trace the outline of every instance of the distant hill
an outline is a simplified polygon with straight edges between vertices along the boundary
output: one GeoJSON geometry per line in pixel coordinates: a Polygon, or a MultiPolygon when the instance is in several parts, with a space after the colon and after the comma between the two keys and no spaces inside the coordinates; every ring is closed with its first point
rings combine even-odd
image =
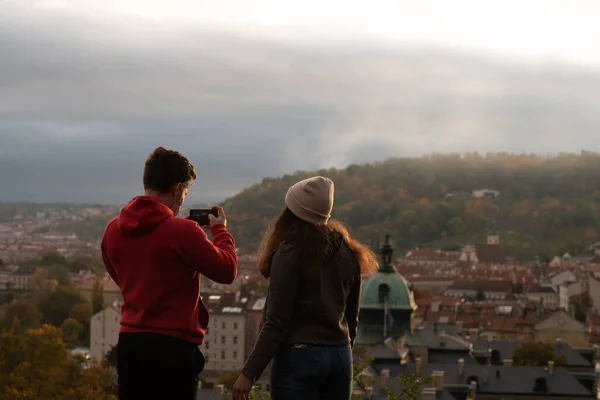
{"type": "Polygon", "coordinates": [[[497,229],[505,246],[518,251],[523,258],[528,259],[538,256],[543,259],[568,251],[572,254],[584,254],[588,245],[600,238],[600,153],[583,152],[579,154],[562,154],[551,157],[523,154],[497,154],[433,155],[420,158],[393,158],[379,163],[360,165],[351,165],[345,169],[332,169],[309,172],[301,172],[276,178],[267,178],[224,202],[231,230],[242,252],[253,252],[268,223],[282,210],[284,196],[289,186],[300,179],[317,174],[332,178],[336,184],[334,217],[346,223],[361,240],[376,243],[386,232],[391,234],[397,249],[406,250],[419,246],[429,246],[441,248],[456,248],[467,242],[482,242],[490,230],[497,229]],[[492,191],[488,197],[476,198],[472,194],[481,188],[500,192],[494,200],[492,191]]]}

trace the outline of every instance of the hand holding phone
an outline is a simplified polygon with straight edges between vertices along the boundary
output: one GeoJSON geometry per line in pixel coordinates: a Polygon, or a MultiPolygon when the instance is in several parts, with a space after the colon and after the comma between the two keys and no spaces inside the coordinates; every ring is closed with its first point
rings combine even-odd
{"type": "Polygon", "coordinates": [[[213,215],[215,218],[218,217],[218,211],[214,209],[190,209],[189,219],[197,222],[200,226],[204,227],[210,225],[209,215],[213,215]]]}
{"type": "Polygon", "coordinates": [[[223,209],[219,206],[215,206],[210,209],[191,209],[189,219],[197,222],[201,226],[205,228],[209,228],[221,224],[226,226],[226,217],[223,209]]]}

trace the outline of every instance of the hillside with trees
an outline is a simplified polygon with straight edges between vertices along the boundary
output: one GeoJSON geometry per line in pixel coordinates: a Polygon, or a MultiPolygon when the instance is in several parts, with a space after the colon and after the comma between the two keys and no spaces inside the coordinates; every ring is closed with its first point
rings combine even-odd
{"type": "Polygon", "coordinates": [[[599,237],[598,223],[600,215],[600,153],[583,152],[579,154],[563,154],[545,157],[528,154],[511,154],[503,153],[482,155],[477,153],[426,156],[419,158],[394,158],[378,163],[350,166],[344,169],[332,169],[297,173],[276,178],[266,178],[224,202],[230,227],[242,252],[253,252],[267,226],[282,209],[284,196],[289,186],[301,179],[317,174],[329,177],[335,181],[335,204],[333,217],[347,224],[359,238],[374,245],[386,232],[391,234],[397,249],[407,250],[417,246],[456,249],[468,242],[477,243],[483,241],[490,230],[497,230],[504,246],[518,251],[523,259],[546,258],[569,251],[572,254],[584,254],[599,237]],[[497,190],[500,194],[495,198],[474,198],[473,192],[481,189],[497,190]]]}

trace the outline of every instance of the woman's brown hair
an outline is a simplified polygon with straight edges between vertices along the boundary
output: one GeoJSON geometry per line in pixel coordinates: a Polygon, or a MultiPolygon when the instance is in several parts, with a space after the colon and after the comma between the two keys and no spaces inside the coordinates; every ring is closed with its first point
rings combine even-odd
{"type": "Polygon", "coordinates": [[[339,221],[331,220],[326,224],[312,224],[299,218],[286,207],[273,224],[268,229],[258,250],[258,266],[263,276],[267,278],[270,276],[270,267],[272,257],[284,242],[294,245],[299,255],[306,261],[324,261],[330,258],[338,248],[342,240],[356,257],[360,267],[361,274],[366,275],[374,273],[378,267],[377,257],[370,249],[352,237],[345,226],[339,221]]]}

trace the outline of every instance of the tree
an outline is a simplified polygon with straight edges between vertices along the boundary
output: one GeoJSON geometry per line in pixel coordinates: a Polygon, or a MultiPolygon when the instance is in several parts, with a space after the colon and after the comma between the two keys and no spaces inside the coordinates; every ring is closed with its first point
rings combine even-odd
{"type": "Polygon", "coordinates": [[[399,393],[395,393],[391,388],[387,387],[385,389],[387,395],[386,400],[420,400],[425,386],[431,386],[435,383],[433,377],[424,377],[423,373],[419,370],[413,374],[400,375],[396,378],[399,388],[399,393]]]}
{"type": "Polygon", "coordinates": [[[30,300],[13,300],[6,308],[3,314],[2,324],[5,329],[9,329],[12,325],[15,318],[18,318],[22,332],[23,331],[30,328],[36,328],[40,326],[42,321],[42,316],[35,303],[30,300]]]}
{"type": "Polygon", "coordinates": [[[63,256],[59,253],[54,252],[52,253],[48,253],[43,255],[40,260],[39,265],[43,266],[62,265],[67,265],[68,263],[64,256],[63,256]]]}
{"type": "Polygon", "coordinates": [[[103,310],[105,306],[104,293],[104,288],[102,284],[98,278],[94,282],[92,289],[92,305],[93,315],[103,310]]]}
{"type": "MultiPolygon", "coordinates": [[[[425,377],[421,370],[411,374],[404,374],[396,377],[396,381],[398,388],[397,392],[388,386],[384,388],[386,395],[385,400],[420,400],[423,390],[426,386],[430,386],[435,382],[431,376],[425,377]]],[[[352,398],[356,400],[363,399],[370,400],[374,397],[372,391],[377,380],[366,372],[374,359],[370,356],[366,356],[353,363],[353,387],[357,389],[352,395],[352,398]]]]}
{"type": "Polygon", "coordinates": [[[112,346],[110,350],[106,353],[104,360],[103,360],[105,364],[115,367],[117,366],[118,348],[117,344],[116,346],[112,346]]]}
{"type": "Polygon", "coordinates": [[[93,315],[92,310],[92,305],[88,302],[83,303],[75,304],[70,311],[69,316],[74,319],[83,324],[87,324],[90,320],[93,315]]]}
{"type": "Polygon", "coordinates": [[[558,357],[556,356],[554,348],[551,344],[531,340],[516,348],[513,355],[513,365],[518,366],[547,366],[549,361],[554,361],[555,366],[564,366],[568,365],[565,355],[558,357]]]}
{"type": "Polygon", "coordinates": [[[56,280],[50,277],[48,272],[46,269],[38,267],[35,271],[34,275],[30,278],[29,282],[29,286],[32,291],[38,295],[44,295],[53,291],[57,287],[58,283],[56,280]]]}
{"type": "Polygon", "coordinates": [[[62,331],[63,335],[63,339],[64,343],[68,346],[73,347],[77,346],[79,343],[78,339],[81,332],[83,328],[80,323],[76,320],[72,318],[67,318],[61,326],[62,331]]]}
{"type": "Polygon", "coordinates": [[[361,399],[365,397],[365,396],[370,400],[370,389],[374,386],[375,382],[375,378],[367,374],[367,370],[373,361],[373,357],[366,356],[358,360],[353,363],[353,384],[357,389],[355,393],[353,393],[352,398],[355,399],[361,399]]]}
{"type": "Polygon", "coordinates": [[[59,286],[52,292],[47,294],[43,297],[41,302],[38,306],[44,317],[44,321],[55,326],[61,326],[64,321],[68,318],[74,306],[82,303],[86,303],[87,299],[83,295],[77,288],[68,286],[59,286]]]}
{"type": "Polygon", "coordinates": [[[0,337],[0,386],[2,390],[0,400],[19,399],[30,399],[49,400],[53,399],[76,400],[81,399],[116,400],[115,389],[110,368],[93,364],[88,368],[84,368],[84,360],[70,355],[62,340],[62,334],[61,329],[44,324],[41,328],[29,330],[23,334],[16,333],[14,329],[0,337]]]}
{"type": "Polygon", "coordinates": [[[448,229],[452,235],[458,235],[462,234],[465,230],[465,225],[461,218],[459,217],[453,217],[447,224],[448,229]]]}
{"type": "Polygon", "coordinates": [[[48,277],[55,280],[62,285],[67,285],[71,284],[71,282],[69,274],[69,270],[66,266],[57,264],[52,266],[48,268],[48,277]]]}
{"type": "Polygon", "coordinates": [[[486,300],[486,296],[484,290],[480,288],[477,292],[475,298],[476,301],[482,302],[486,300]]]}
{"type": "MultiPolygon", "coordinates": [[[[498,229],[505,233],[502,244],[518,252],[524,259],[536,254],[551,253],[562,242],[572,242],[571,253],[581,252],[582,246],[592,239],[600,218],[600,153],[549,157],[541,157],[524,154],[492,154],[474,157],[470,155],[430,155],[419,158],[395,158],[372,164],[356,165],[344,170],[332,169],[325,171],[337,184],[335,218],[347,224],[361,241],[371,240],[384,226],[398,242],[398,250],[408,250],[419,244],[429,247],[444,247],[463,240],[466,235],[480,241],[486,234],[492,220],[498,221],[498,229]],[[472,192],[483,187],[492,187],[500,192],[498,200],[474,199],[472,192]]],[[[299,172],[276,179],[266,179],[229,199],[224,204],[231,216],[231,231],[241,244],[241,254],[254,251],[268,223],[280,210],[272,205],[292,183],[317,172],[299,172]]]]}

